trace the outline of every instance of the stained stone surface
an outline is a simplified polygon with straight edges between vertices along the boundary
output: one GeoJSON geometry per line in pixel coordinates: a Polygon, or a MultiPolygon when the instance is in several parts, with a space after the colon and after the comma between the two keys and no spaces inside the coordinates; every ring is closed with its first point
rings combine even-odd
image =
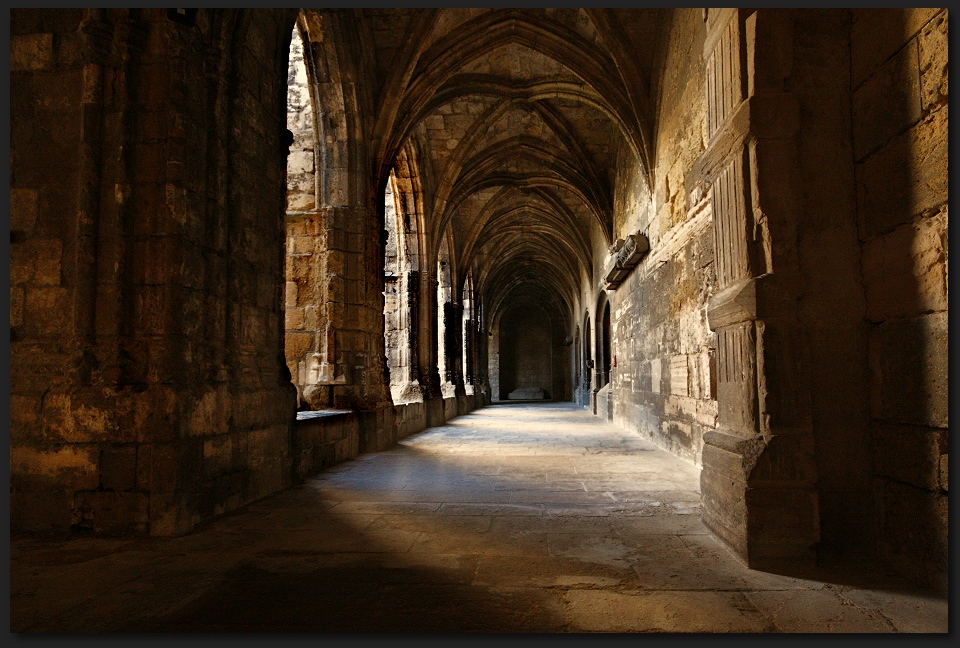
{"type": "Polygon", "coordinates": [[[948,602],[875,568],[787,575],[748,570],[700,523],[697,467],[573,405],[552,403],[490,406],[407,438],[392,449],[343,462],[299,486],[248,505],[180,538],[13,537],[11,544],[11,628],[13,632],[261,632],[946,632],[948,602]]]}

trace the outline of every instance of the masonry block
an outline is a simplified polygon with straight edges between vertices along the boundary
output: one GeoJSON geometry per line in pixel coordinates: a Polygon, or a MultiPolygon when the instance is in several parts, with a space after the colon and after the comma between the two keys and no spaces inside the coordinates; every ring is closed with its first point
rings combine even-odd
{"type": "Polygon", "coordinates": [[[68,334],[72,326],[72,296],[68,289],[60,287],[28,287],[26,292],[25,307],[25,320],[24,324],[29,330],[41,336],[62,335],[68,334]]]}
{"type": "Polygon", "coordinates": [[[918,65],[918,45],[916,40],[911,40],[906,46],[890,59],[853,94],[853,136],[855,160],[862,160],[897,134],[919,121],[921,115],[920,84],[920,71],[918,65]]]}
{"type": "Polygon", "coordinates": [[[257,430],[251,430],[247,435],[247,444],[246,453],[252,461],[269,460],[287,456],[289,443],[289,428],[285,426],[271,426],[273,427],[257,430]]]}
{"type": "Polygon", "coordinates": [[[885,421],[935,427],[948,427],[947,395],[948,383],[948,313],[942,312],[911,319],[889,321],[876,327],[870,338],[870,363],[873,374],[871,393],[872,411],[874,417],[885,421]]]}
{"type": "Polygon", "coordinates": [[[878,484],[878,492],[882,513],[882,520],[880,540],[882,555],[902,568],[916,570],[912,578],[935,582],[938,574],[946,574],[949,553],[948,530],[948,500],[945,494],[932,492],[893,480],[881,480],[878,484]]]}
{"type": "Polygon", "coordinates": [[[941,459],[947,446],[947,430],[889,424],[878,424],[873,431],[872,437],[875,472],[878,476],[888,477],[914,486],[937,492],[941,487],[941,459]]]}
{"type": "Polygon", "coordinates": [[[912,221],[915,216],[938,208],[946,202],[948,177],[947,122],[946,110],[937,110],[904,133],[895,137],[881,149],[856,166],[860,236],[865,239],[890,230],[901,224],[912,221]]]}
{"type": "Polygon", "coordinates": [[[42,406],[43,434],[46,439],[55,442],[86,442],[103,440],[107,438],[117,439],[117,420],[118,408],[108,406],[100,399],[102,392],[83,392],[74,394],[49,393],[44,397],[42,406]]]}
{"type": "Polygon", "coordinates": [[[39,422],[40,404],[40,398],[15,394],[10,394],[10,423],[11,443],[17,443],[32,435],[31,432],[39,422]]]}
{"type": "Polygon", "coordinates": [[[30,72],[50,69],[54,65],[53,33],[40,33],[13,37],[10,41],[10,69],[11,73],[20,72],[30,72]]]}
{"type": "Polygon", "coordinates": [[[96,489],[99,485],[99,448],[89,444],[78,445],[58,445],[40,449],[27,446],[12,446],[10,452],[11,479],[13,486],[19,481],[26,480],[58,489],[73,490],[96,489]]]}
{"type": "Polygon", "coordinates": [[[74,494],[72,490],[50,489],[30,489],[26,490],[12,490],[10,497],[10,510],[11,532],[22,532],[53,531],[61,533],[68,532],[73,522],[73,506],[74,494]]]}
{"type": "Polygon", "coordinates": [[[101,487],[107,490],[125,491],[135,489],[137,481],[137,447],[133,445],[121,446],[112,444],[102,447],[100,460],[101,487]]]}
{"type": "Polygon", "coordinates": [[[141,445],[138,451],[138,487],[154,493],[172,492],[176,490],[179,468],[177,464],[178,457],[177,446],[171,443],[148,446],[141,445]]]}
{"type": "Polygon", "coordinates": [[[38,205],[38,191],[33,189],[19,188],[10,188],[10,229],[28,234],[32,232],[37,219],[38,205]]]}
{"type": "Polygon", "coordinates": [[[295,332],[286,334],[284,341],[285,347],[285,354],[287,358],[299,358],[310,351],[314,350],[314,334],[308,333],[295,332]]]}
{"type": "Polygon", "coordinates": [[[935,8],[863,8],[852,10],[851,41],[851,80],[853,88],[857,88],[867,79],[888,59],[921,30],[924,26],[939,10],[935,8]]]}
{"type": "Polygon", "coordinates": [[[921,87],[923,110],[931,110],[938,105],[947,101],[948,93],[948,56],[949,52],[948,33],[948,10],[944,9],[925,25],[919,37],[919,63],[921,78],[921,87]]]}
{"type": "Polygon", "coordinates": [[[127,439],[150,443],[171,441],[180,438],[180,429],[182,418],[178,393],[171,388],[164,385],[152,385],[148,390],[130,395],[133,414],[133,429],[128,432],[136,438],[127,439]]]}
{"type": "Polygon", "coordinates": [[[867,317],[878,322],[893,317],[908,317],[931,311],[947,310],[946,249],[947,218],[945,209],[940,214],[901,226],[889,233],[867,241],[863,248],[863,279],[867,292],[867,317]]]}
{"type": "Polygon", "coordinates": [[[36,285],[58,286],[61,282],[61,272],[62,242],[57,239],[33,239],[20,243],[12,243],[10,250],[11,284],[16,284],[29,282],[36,285]]]}
{"type": "Polygon", "coordinates": [[[751,541],[748,565],[757,568],[784,565],[790,563],[812,566],[816,559],[816,546],[820,539],[818,495],[815,489],[770,488],[750,488],[746,493],[748,512],[748,531],[751,541]]]}
{"type": "Polygon", "coordinates": [[[99,491],[101,492],[77,493],[74,498],[73,513],[73,527],[86,529],[97,534],[110,535],[124,535],[146,531],[149,519],[149,498],[145,493],[129,492],[99,491]]]}

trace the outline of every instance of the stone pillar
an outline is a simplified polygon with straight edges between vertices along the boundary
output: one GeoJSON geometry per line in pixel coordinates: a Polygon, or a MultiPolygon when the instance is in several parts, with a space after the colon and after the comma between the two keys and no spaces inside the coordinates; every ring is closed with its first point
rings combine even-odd
{"type": "Polygon", "coordinates": [[[491,401],[500,401],[505,394],[501,395],[500,386],[500,333],[499,323],[490,330],[487,336],[488,374],[488,379],[490,386],[491,401]]]}
{"type": "Polygon", "coordinates": [[[426,427],[442,425],[445,420],[438,361],[438,310],[437,295],[439,282],[435,276],[427,271],[421,271],[419,305],[419,328],[418,337],[420,341],[418,348],[419,375],[423,391],[423,400],[426,413],[426,427]]]}
{"type": "Polygon", "coordinates": [[[718,428],[704,435],[701,481],[704,522],[753,568],[774,562],[812,563],[819,538],[819,515],[804,338],[797,321],[798,269],[796,246],[797,165],[795,135],[798,124],[797,97],[783,91],[783,78],[789,74],[792,58],[791,11],[712,9],[706,14],[707,36],[705,43],[709,144],[687,180],[690,208],[705,200],[712,204],[718,290],[708,304],[708,322],[717,335],[718,394],[718,428]]]}
{"type": "Polygon", "coordinates": [[[463,388],[466,393],[468,384],[471,388],[468,393],[471,399],[472,407],[478,407],[476,397],[479,391],[476,387],[478,383],[476,379],[476,371],[477,361],[476,357],[477,339],[477,323],[475,319],[471,318],[463,321],[464,329],[463,341],[464,349],[463,354],[466,364],[463,369],[463,388]]]}
{"type": "Polygon", "coordinates": [[[463,303],[449,302],[444,304],[444,327],[447,381],[455,385],[455,396],[457,403],[457,415],[466,414],[470,409],[467,404],[464,381],[463,362],[463,303]]]}

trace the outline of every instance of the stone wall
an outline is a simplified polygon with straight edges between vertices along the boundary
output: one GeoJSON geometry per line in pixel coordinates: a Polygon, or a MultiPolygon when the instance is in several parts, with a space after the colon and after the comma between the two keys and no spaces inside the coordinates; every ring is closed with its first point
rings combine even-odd
{"type": "Polygon", "coordinates": [[[945,586],[947,577],[947,384],[947,203],[948,197],[947,102],[948,18],[946,9],[900,9],[896,10],[853,10],[851,33],[851,90],[853,94],[853,147],[855,163],[859,236],[863,247],[862,274],[869,331],[870,406],[874,481],[880,553],[905,571],[945,586]]]}
{"type": "Polygon", "coordinates": [[[330,347],[330,337],[333,333],[328,321],[329,288],[343,281],[341,277],[332,278],[328,276],[328,268],[337,263],[328,247],[329,237],[323,212],[288,212],[286,219],[285,300],[285,358],[292,379],[298,390],[300,407],[318,409],[332,405],[331,383],[346,381],[343,369],[337,374],[336,365],[329,362],[327,352],[330,347]]]}
{"type": "Polygon", "coordinates": [[[195,13],[193,26],[170,18],[165,10],[122,10],[13,11],[11,25],[12,138],[11,143],[11,328],[11,503],[15,529],[70,529],[107,533],[139,531],[161,534],[185,532],[201,521],[290,484],[289,427],[295,405],[288,377],[281,375],[282,317],[278,284],[283,262],[283,109],[285,56],[293,12],[195,13]]]}
{"type": "MultiPolygon", "coordinates": [[[[612,318],[612,352],[618,364],[611,371],[613,422],[627,429],[635,430],[678,455],[700,463],[703,432],[716,427],[716,396],[711,373],[714,337],[706,323],[706,303],[714,290],[713,237],[710,208],[704,204],[689,205],[683,179],[704,149],[706,136],[702,54],[704,27],[700,10],[677,10],[671,25],[664,58],[657,155],[653,189],[649,190],[642,170],[627,151],[621,151],[614,208],[617,239],[640,231],[649,238],[651,251],[620,286],[608,292],[612,318]]],[[[609,256],[604,249],[598,255],[604,264],[609,256]]],[[[595,340],[599,328],[594,324],[595,340]]]]}

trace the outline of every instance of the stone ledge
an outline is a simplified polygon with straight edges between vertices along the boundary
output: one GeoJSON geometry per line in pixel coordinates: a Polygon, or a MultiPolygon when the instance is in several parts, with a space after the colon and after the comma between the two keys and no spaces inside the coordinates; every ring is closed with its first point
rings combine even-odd
{"type": "Polygon", "coordinates": [[[332,409],[328,410],[324,410],[302,411],[296,413],[296,421],[304,421],[327,417],[340,416],[352,413],[354,410],[343,410],[332,409]]]}

